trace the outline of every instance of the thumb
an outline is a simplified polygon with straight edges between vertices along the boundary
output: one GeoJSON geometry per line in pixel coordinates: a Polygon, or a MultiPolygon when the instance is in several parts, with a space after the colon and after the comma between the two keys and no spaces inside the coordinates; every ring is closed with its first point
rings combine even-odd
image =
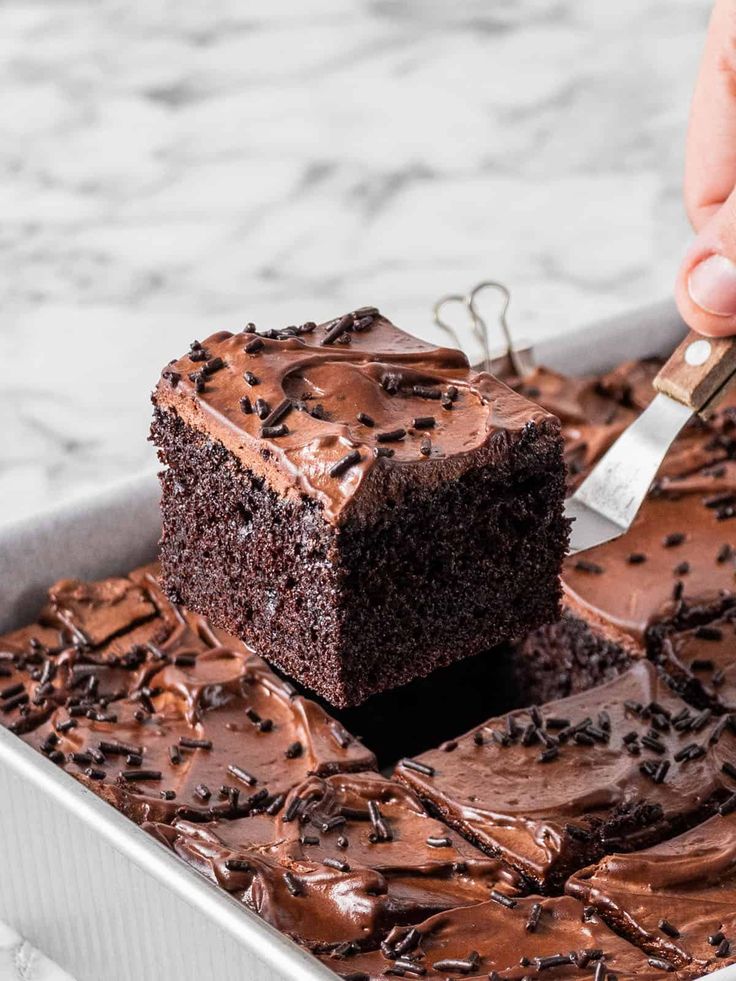
{"type": "Polygon", "coordinates": [[[681,315],[691,328],[708,336],[736,335],[736,189],[704,224],[685,257],[679,271],[676,288],[676,298],[681,315]]]}
{"type": "Polygon", "coordinates": [[[684,190],[686,207],[697,236],[683,261],[678,274],[676,296],[681,315],[693,329],[712,336],[736,333],[736,199],[733,194],[736,183],[736,0],[716,0],[712,15],[692,104],[688,131],[684,190]]]}

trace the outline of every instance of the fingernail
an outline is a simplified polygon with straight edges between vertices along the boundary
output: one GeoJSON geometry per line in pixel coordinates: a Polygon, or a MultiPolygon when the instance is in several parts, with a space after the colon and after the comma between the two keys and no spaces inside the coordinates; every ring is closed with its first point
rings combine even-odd
{"type": "Polygon", "coordinates": [[[736,264],[726,257],[718,254],[713,254],[702,261],[691,271],[688,281],[688,292],[693,302],[705,311],[711,314],[724,317],[736,315],[736,264]]]}

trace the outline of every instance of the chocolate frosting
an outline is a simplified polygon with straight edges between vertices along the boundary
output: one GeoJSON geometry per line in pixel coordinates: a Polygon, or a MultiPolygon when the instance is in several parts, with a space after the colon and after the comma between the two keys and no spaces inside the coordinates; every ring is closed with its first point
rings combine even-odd
{"type": "Polygon", "coordinates": [[[577,377],[567,376],[541,366],[522,379],[507,379],[513,388],[553,412],[561,421],[565,445],[565,453],[571,486],[578,484],[592,466],[650,402],[654,394],[652,381],[662,363],[656,359],[645,359],[640,361],[626,362],[607,374],[577,377]]]}
{"type": "Polygon", "coordinates": [[[264,806],[312,773],[321,774],[375,767],[375,757],[314,702],[300,696],[247,647],[168,601],[156,583],[154,568],[135,571],[130,578],[88,583],[65,580],[53,586],[40,623],[0,640],[4,676],[0,699],[3,721],[25,739],[136,821],[173,819],[179,813],[204,821],[218,815],[238,816],[264,806]]]}
{"type": "Polygon", "coordinates": [[[557,426],[550,414],[528,402],[492,376],[472,370],[461,351],[432,346],[398,329],[372,307],[316,327],[312,324],[262,334],[218,332],[164,369],[153,398],[159,409],[175,411],[187,425],[218,440],[250,470],[262,476],[277,493],[314,497],[329,522],[340,523],[347,514],[364,513],[387,496],[400,497],[406,486],[431,485],[456,479],[470,467],[495,461],[494,439],[518,435],[528,426],[557,426]],[[262,400],[264,419],[257,414],[256,400],[262,400]]]}
{"type": "MultiPolygon", "coordinates": [[[[714,612],[733,596],[733,564],[723,559],[723,549],[735,542],[730,519],[736,511],[736,474],[734,430],[735,394],[729,394],[717,413],[706,423],[696,417],[670,448],[650,494],[629,532],[616,540],[567,559],[562,570],[565,601],[572,610],[622,644],[641,644],[649,627],[679,617],[687,609],[708,607],[714,612]]],[[[572,486],[576,485],[653,396],[652,380],[659,363],[652,360],[624,364],[606,376],[575,379],[542,369],[515,386],[560,416],[572,486]]]]}
{"type": "Polygon", "coordinates": [[[721,770],[723,762],[736,751],[736,740],[730,728],[698,716],[672,695],[652,664],[642,661],[609,683],[537,709],[516,711],[480,726],[444,749],[435,749],[397,767],[395,778],[414,789],[426,804],[488,853],[498,854],[543,890],[559,887],[568,873],[614,849],[637,850],[668,836],[685,822],[699,820],[736,789],[736,781],[721,770]]]}
{"type": "Polygon", "coordinates": [[[410,971],[402,972],[401,963],[412,962],[422,969],[420,976],[428,981],[460,977],[473,981],[488,981],[489,975],[507,981],[588,979],[595,978],[600,960],[611,973],[602,972],[601,977],[617,976],[618,980],[659,981],[663,974],[651,966],[641,952],[613,933],[595,914],[587,916],[582,905],[569,897],[551,899],[533,896],[517,900],[511,909],[494,901],[440,913],[413,927],[395,931],[382,950],[350,956],[323,958],[326,964],[344,978],[364,981],[383,980],[388,972],[398,976],[417,977],[410,971]]]}
{"type": "Polygon", "coordinates": [[[704,707],[711,707],[717,711],[736,711],[736,628],[734,624],[734,613],[730,611],[728,615],[705,624],[663,637],[658,647],[658,658],[674,685],[691,703],[704,707]]]}
{"type": "Polygon", "coordinates": [[[633,855],[615,854],[608,856],[595,866],[583,870],[570,879],[566,888],[569,893],[594,908],[606,922],[652,955],[664,958],[676,966],[690,965],[702,972],[736,962],[736,814],[717,815],[700,825],[669,841],[633,855]]]}
{"type": "Polygon", "coordinates": [[[375,773],[340,774],[323,780],[313,776],[293,790],[276,817],[261,816],[197,825],[178,820],[171,826],[147,826],[188,862],[280,930],[312,949],[376,946],[387,931],[397,925],[415,922],[437,911],[486,900],[491,890],[516,896],[521,881],[499,861],[486,856],[430,816],[411,792],[375,773]]]}

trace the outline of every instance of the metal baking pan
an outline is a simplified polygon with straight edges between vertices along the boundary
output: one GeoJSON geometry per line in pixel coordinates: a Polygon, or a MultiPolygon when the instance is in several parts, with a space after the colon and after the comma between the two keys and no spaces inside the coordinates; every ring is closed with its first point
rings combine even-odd
{"type": "MultiPolygon", "coordinates": [[[[0,917],[81,981],[271,981],[286,979],[335,979],[335,974],[179,860],[148,835],[8,731],[0,727],[0,917]]],[[[0,530],[0,632],[33,620],[51,583],[61,577],[97,578],[126,571],[153,558],[159,533],[158,484],[152,469],[89,498],[0,530]]],[[[685,329],[671,304],[662,304],[536,346],[537,362],[577,373],[603,370],[622,360],[670,351],[685,329]]],[[[710,981],[736,979],[736,967],[709,974],[710,981]]]]}

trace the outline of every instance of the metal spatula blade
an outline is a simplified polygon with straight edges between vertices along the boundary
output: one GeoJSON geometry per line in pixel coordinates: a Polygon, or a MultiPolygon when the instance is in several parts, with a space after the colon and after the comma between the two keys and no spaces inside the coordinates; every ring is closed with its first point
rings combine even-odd
{"type": "Polygon", "coordinates": [[[659,392],[644,412],[634,421],[605,454],[566,504],[565,515],[573,520],[569,550],[573,554],[607,542],[623,534],[629,529],[672,442],[695,412],[711,409],[736,371],[736,342],[735,338],[706,339],[691,331],[656,377],[653,385],[659,392]]]}

